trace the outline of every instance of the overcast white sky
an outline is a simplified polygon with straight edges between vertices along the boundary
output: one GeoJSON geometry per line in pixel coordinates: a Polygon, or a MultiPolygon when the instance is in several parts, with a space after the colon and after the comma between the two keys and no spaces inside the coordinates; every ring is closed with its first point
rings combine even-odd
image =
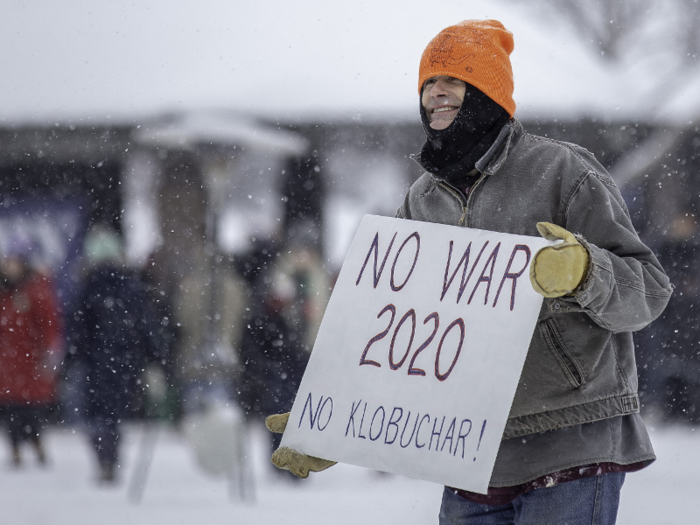
{"type": "Polygon", "coordinates": [[[378,0],[335,2],[324,1],[244,0],[156,0],[136,2],[74,0],[63,2],[47,0],[4,0],[0,6],[0,122],[70,120],[88,117],[99,119],[133,119],[163,111],[205,108],[232,108],[267,116],[336,115],[369,118],[417,116],[417,67],[426,43],[443,28],[466,18],[499,18],[515,35],[515,50],[512,57],[515,75],[517,115],[570,115],[592,110],[605,115],[631,111],[639,82],[608,67],[566,27],[549,23],[533,8],[495,0],[443,0],[439,2],[378,0]]]}

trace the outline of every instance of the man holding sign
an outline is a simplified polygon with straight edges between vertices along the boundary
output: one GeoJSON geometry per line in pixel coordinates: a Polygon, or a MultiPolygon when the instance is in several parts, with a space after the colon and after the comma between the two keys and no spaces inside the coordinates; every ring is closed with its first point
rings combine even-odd
{"type": "MultiPolygon", "coordinates": [[[[445,489],[440,515],[441,524],[498,523],[614,523],[625,473],[642,469],[656,459],[639,411],[632,332],[641,329],[661,314],[672,292],[669,281],[652,252],[639,240],[616,185],[591,153],[578,146],[528,134],[514,117],[513,80],[509,56],[513,49],[513,37],[499,21],[466,21],[445,29],[430,42],[421,59],[419,74],[420,112],[427,140],[416,160],[426,171],[412,186],[398,212],[408,229],[397,228],[391,243],[377,231],[361,270],[353,276],[356,289],[379,290],[386,281],[394,299],[374,318],[389,324],[368,343],[356,369],[431,374],[398,354],[403,326],[414,326],[407,344],[411,350],[416,326],[435,326],[435,340],[439,340],[432,381],[438,386],[467,376],[459,352],[470,353],[462,343],[483,328],[490,337],[505,337],[497,348],[509,348],[509,326],[484,327],[451,317],[438,329],[438,321],[447,315],[437,309],[430,315],[401,302],[402,289],[414,286],[413,296],[430,296],[429,284],[410,280],[413,271],[428,275],[425,252],[442,258],[443,248],[426,251],[425,244],[442,232],[411,227],[410,220],[462,227],[469,246],[458,246],[458,238],[450,239],[448,256],[436,285],[441,291],[440,303],[450,302],[452,281],[460,285],[454,304],[464,295],[459,312],[479,308],[500,313],[507,319],[532,316],[534,327],[519,376],[486,490],[472,490],[468,481],[445,489]],[[532,288],[540,294],[541,307],[524,306],[526,281],[517,281],[528,266],[532,288]],[[522,237],[489,237],[489,233],[541,236],[552,242],[525,242],[522,237]],[[375,350],[385,337],[391,341],[388,360],[375,350]],[[442,345],[458,348],[441,360],[442,345]]],[[[440,415],[417,406],[385,406],[367,397],[342,408],[338,396],[315,398],[301,386],[293,427],[301,428],[304,414],[320,436],[335,413],[343,410],[344,438],[381,442],[387,459],[406,432],[406,447],[417,455],[433,448],[435,462],[473,455],[473,469],[478,469],[478,448],[497,418],[458,414],[458,404],[440,415]]],[[[334,464],[287,447],[277,450],[272,462],[303,476],[334,464]]],[[[270,418],[271,430],[284,431],[287,414],[270,418]]],[[[498,352],[486,351],[475,363],[492,359],[498,352]]],[[[474,337],[472,345],[477,353],[484,337],[474,337]]],[[[381,381],[394,381],[388,374],[381,381]]]]}

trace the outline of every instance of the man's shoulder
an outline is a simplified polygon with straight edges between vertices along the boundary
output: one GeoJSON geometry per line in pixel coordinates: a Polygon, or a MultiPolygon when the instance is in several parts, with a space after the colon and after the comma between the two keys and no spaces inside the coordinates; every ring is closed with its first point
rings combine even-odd
{"type": "Polygon", "coordinates": [[[410,218],[409,208],[411,203],[416,202],[419,198],[427,195],[434,191],[437,182],[432,174],[424,171],[410,186],[406,192],[402,203],[395,216],[402,218],[410,218]]]}
{"type": "Polygon", "coordinates": [[[410,186],[401,205],[397,211],[395,216],[398,218],[412,219],[411,209],[412,205],[411,203],[415,203],[419,198],[427,195],[436,189],[437,182],[435,177],[428,172],[423,172],[423,174],[414,182],[410,186]]]}
{"type": "Polygon", "coordinates": [[[606,170],[596,158],[594,154],[584,147],[577,144],[527,132],[523,132],[521,139],[518,144],[518,148],[513,152],[514,158],[531,157],[545,162],[564,163],[577,173],[588,172],[607,182],[612,183],[612,179],[606,170]]]}
{"type": "Polygon", "coordinates": [[[434,176],[428,172],[424,171],[420,177],[416,181],[411,184],[409,191],[411,193],[424,193],[432,190],[436,184],[436,180],[434,176]]]}
{"type": "Polygon", "coordinates": [[[523,146],[537,148],[548,149],[561,155],[571,155],[584,157],[595,158],[594,154],[585,148],[575,143],[556,139],[546,136],[539,135],[534,133],[523,131],[521,142],[523,146]]]}

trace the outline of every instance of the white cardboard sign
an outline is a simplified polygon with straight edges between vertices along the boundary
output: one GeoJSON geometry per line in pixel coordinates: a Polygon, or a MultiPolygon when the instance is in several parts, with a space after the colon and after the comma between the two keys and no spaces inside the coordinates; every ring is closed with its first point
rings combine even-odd
{"type": "Polygon", "coordinates": [[[314,456],[435,482],[485,494],[542,301],[529,282],[529,262],[540,248],[554,243],[538,238],[367,215],[363,219],[347,255],[330,299],[281,444],[314,456]]]}

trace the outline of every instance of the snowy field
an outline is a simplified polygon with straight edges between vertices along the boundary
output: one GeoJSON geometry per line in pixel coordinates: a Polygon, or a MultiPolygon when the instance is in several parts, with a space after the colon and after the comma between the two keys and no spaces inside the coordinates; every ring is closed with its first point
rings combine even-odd
{"type": "MultiPolygon", "coordinates": [[[[442,488],[437,485],[374,472],[346,465],[339,465],[308,480],[291,483],[268,467],[264,429],[253,428],[250,448],[255,484],[256,502],[241,502],[230,499],[227,481],[203,473],[198,467],[194,455],[180,434],[169,428],[160,430],[150,473],[141,503],[129,502],[128,489],[143,430],[139,425],[126,427],[124,458],[120,484],[111,487],[97,486],[91,457],[85,437],[76,429],[55,428],[45,435],[50,461],[48,468],[40,469],[26,449],[24,469],[11,470],[5,442],[0,443],[0,525],[77,525],[278,524],[354,524],[436,524],[442,488]]],[[[659,459],[653,467],[627,477],[618,523],[625,525],[693,524],[700,521],[700,499],[697,494],[700,465],[700,432],[685,425],[652,429],[652,437],[659,459]]]]}

